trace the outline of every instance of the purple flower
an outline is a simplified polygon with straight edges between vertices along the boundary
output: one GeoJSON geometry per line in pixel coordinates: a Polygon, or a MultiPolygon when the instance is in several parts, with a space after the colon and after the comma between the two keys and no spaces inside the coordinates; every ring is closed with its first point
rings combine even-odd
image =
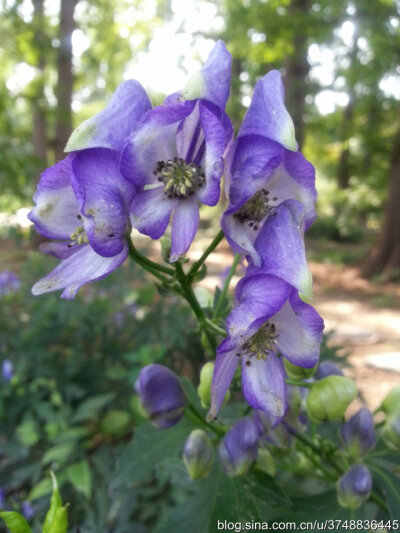
{"type": "Polygon", "coordinates": [[[0,510],[4,509],[6,504],[6,494],[4,489],[0,487],[0,510]]]}
{"type": "Polygon", "coordinates": [[[2,363],[2,372],[3,378],[5,381],[9,381],[12,379],[13,375],[13,366],[12,362],[8,359],[4,359],[2,363]]]}
{"type": "Polygon", "coordinates": [[[135,390],[139,395],[142,406],[145,411],[154,425],[159,428],[166,428],[176,424],[182,418],[186,403],[186,399],[178,379],[172,371],[163,365],[155,364],[144,366],[141,371],[135,384],[135,390]]]}
{"type": "Polygon", "coordinates": [[[192,78],[180,95],[174,94],[167,98],[165,103],[148,112],[137,126],[128,141],[122,154],[121,167],[124,176],[141,191],[132,200],[131,208],[131,222],[133,227],[154,239],[161,237],[166,230],[172,214],[170,261],[175,261],[187,251],[196,233],[199,221],[199,203],[213,206],[218,202],[220,194],[220,181],[223,171],[223,155],[232,136],[232,127],[224,109],[229,93],[231,57],[220,40],[215,46],[202,70],[192,78]]]}
{"type": "Polygon", "coordinates": [[[372,480],[370,472],[368,468],[361,464],[355,464],[337,481],[337,491],[339,503],[344,507],[355,509],[361,506],[369,497],[372,487],[372,480]]]}
{"type": "Polygon", "coordinates": [[[343,446],[353,457],[358,457],[372,450],[375,446],[376,438],[373,418],[371,413],[368,408],[363,407],[354,415],[341,427],[340,434],[343,446]]]}
{"type": "Polygon", "coordinates": [[[227,318],[226,323],[228,336],[218,347],[216,363],[213,377],[211,397],[211,407],[207,420],[215,418],[222,404],[223,399],[233,377],[238,363],[242,361],[242,386],[244,395],[248,403],[255,409],[261,409],[273,417],[282,418],[287,408],[285,374],[282,361],[278,356],[278,352],[295,365],[310,368],[315,365],[318,359],[323,326],[323,320],[312,307],[301,300],[296,289],[283,280],[275,276],[263,274],[246,276],[238,283],[236,291],[236,305],[227,318]]]}
{"type": "Polygon", "coordinates": [[[318,379],[322,379],[328,376],[333,375],[343,376],[343,373],[339,367],[334,363],[330,361],[322,361],[318,366],[315,376],[318,379]]]}
{"type": "Polygon", "coordinates": [[[0,298],[6,295],[18,291],[21,285],[20,279],[14,272],[6,270],[0,271],[0,298]]]}
{"type": "Polygon", "coordinates": [[[43,173],[34,197],[35,205],[29,216],[39,233],[50,239],[57,239],[41,246],[42,251],[60,258],[61,262],[51,273],[34,285],[32,292],[36,295],[55,290],[63,289],[61,297],[73,300],[79,288],[87,283],[105,277],[122,263],[128,254],[127,236],[130,232],[129,205],[135,193],[134,187],[124,179],[119,170],[120,151],[123,143],[139,117],[151,107],[144,89],[136,82],[131,80],[120,85],[107,108],[85,123],[73,133],[67,150],[77,150],[43,173]]]}
{"type": "Polygon", "coordinates": [[[29,501],[26,500],[22,502],[22,513],[24,517],[28,520],[32,519],[33,518],[35,514],[35,510],[29,501]]]}
{"type": "Polygon", "coordinates": [[[220,459],[226,473],[231,476],[242,475],[246,473],[251,465],[256,459],[257,455],[259,436],[258,428],[254,421],[249,417],[245,417],[236,422],[234,426],[230,429],[219,446],[218,451],[220,459]]]}
{"type": "Polygon", "coordinates": [[[302,203],[305,210],[305,229],[309,228],[315,217],[314,206],[316,198],[314,167],[299,152],[295,139],[293,122],[284,105],[283,86],[279,72],[273,70],[257,82],[252,100],[239,132],[238,137],[231,147],[227,156],[225,176],[229,205],[221,220],[221,225],[233,251],[250,255],[255,266],[260,266],[261,260],[254,242],[265,221],[275,212],[275,208],[285,200],[294,199],[302,203]]]}

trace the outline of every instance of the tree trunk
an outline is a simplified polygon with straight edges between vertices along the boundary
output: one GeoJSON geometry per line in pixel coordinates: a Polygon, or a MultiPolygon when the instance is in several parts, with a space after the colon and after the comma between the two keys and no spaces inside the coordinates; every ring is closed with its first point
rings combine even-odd
{"type": "Polygon", "coordinates": [[[292,0],[289,9],[289,14],[296,22],[297,29],[294,34],[293,46],[294,48],[293,54],[289,57],[285,65],[286,72],[285,77],[285,90],[288,109],[293,119],[296,133],[296,139],[300,148],[304,145],[305,129],[304,125],[305,103],[305,98],[307,94],[307,86],[306,81],[310,68],[307,57],[308,51],[308,45],[307,34],[305,24],[308,19],[309,7],[310,7],[309,0],[292,0]]]}
{"type": "Polygon", "coordinates": [[[33,24],[34,38],[38,58],[37,67],[39,71],[39,77],[35,97],[33,101],[33,145],[34,153],[41,161],[41,166],[47,167],[47,134],[46,115],[45,111],[46,107],[46,102],[44,92],[44,83],[43,79],[45,67],[45,36],[43,31],[44,25],[44,15],[43,8],[44,0],[33,0],[34,10],[33,24]]]}
{"type": "Polygon", "coordinates": [[[75,28],[74,11],[78,0],[61,0],[59,30],[60,47],[59,47],[57,67],[58,73],[58,79],[56,91],[57,101],[54,147],[56,161],[64,157],[64,149],[72,130],[72,112],[71,107],[74,77],[72,67],[72,33],[75,28]]]}
{"type": "Polygon", "coordinates": [[[361,272],[363,276],[368,278],[383,273],[388,273],[393,269],[400,269],[400,211],[399,207],[400,203],[400,108],[398,109],[398,130],[393,145],[391,161],[388,178],[387,198],[383,226],[381,235],[378,241],[364,260],[361,266],[361,272]]]}

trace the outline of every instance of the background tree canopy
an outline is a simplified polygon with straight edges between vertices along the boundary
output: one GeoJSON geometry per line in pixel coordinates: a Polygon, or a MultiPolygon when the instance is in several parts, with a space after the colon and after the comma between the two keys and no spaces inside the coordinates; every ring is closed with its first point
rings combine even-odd
{"type": "Polygon", "coordinates": [[[144,0],[90,1],[2,0],[0,25],[3,45],[0,57],[1,110],[0,137],[0,178],[3,195],[0,201],[3,210],[15,205],[18,197],[25,204],[29,201],[41,169],[62,157],[63,148],[73,126],[101,108],[123,78],[134,77],[145,70],[154,102],[161,103],[166,79],[177,90],[183,74],[194,70],[218,38],[223,38],[234,57],[233,98],[229,111],[237,125],[250,101],[250,88],[259,77],[272,68],[281,69],[285,80],[287,105],[294,119],[298,140],[307,156],[316,165],[320,184],[319,218],[313,233],[325,237],[346,240],[377,237],[377,243],[362,266],[367,276],[400,267],[399,222],[399,108],[400,6],[396,0],[340,0],[336,2],[325,0],[225,0],[213,3],[199,0],[166,2],[144,0]],[[164,53],[160,54],[160,43],[164,38],[164,53]]]}

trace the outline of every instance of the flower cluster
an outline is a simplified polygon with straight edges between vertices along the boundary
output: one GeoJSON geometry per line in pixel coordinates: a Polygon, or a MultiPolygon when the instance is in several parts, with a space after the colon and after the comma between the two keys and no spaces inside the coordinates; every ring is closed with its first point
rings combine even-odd
{"type": "Polygon", "coordinates": [[[131,80],[120,85],[109,104],[103,111],[77,128],[66,145],[67,157],[44,172],[34,198],[36,204],[29,216],[38,231],[53,241],[42,244],[42,250],[61,259],[61,263],[33,287],[34,295],[63,288],[62,297],[72,299],[82,285],[107,275],[124,262],[132,245],[130,235],[132,227],[156,240],[163,236],[171,222],[169,263],[176,263],[189,249],[199,226],[199,205],[215,206],[219,202],[221,176],[225,175],[225,193],[229,202],[221,220],[221,227],[233,251],[247,258],[248,266],[236,290],[236,302],[226,321],[227,338],[219,345],[213,379],[209,420],[216,417],[240,360],[244,395],[251,406],[279,419],[283,417],[287,408],[284,360],[303,368],[311,368],[317,363],[323,325],[322,319],[308,303],[312,296],[312,281],[305,254],[304,234],[315,218],[314,206],[316,197],[314,168],[301,154],[295,139],[293,122],[284,104],[282,79],[278,71],[272,71],[257,82],[250,106],[235,140],[231,123],[225,111],[230,89],[231,56],[220,40],[212,50],[203,68],[190,79],[182,91],[168,96],[163,104],[153,108],[141,84],[131,80]]]}
{"type": "Polygon", "coordinates": [[[229,95],[231,58],[222,42],[218,42],[201,71],[193,77],[181,92],[168,96],[164,104],[153,108],[143,87],[135,80],[126,81],[119,86],[109,104],[102,112],[83,123],[74,131],[66,147],[67,157],[43,173],[34,200],[36,204],[29,216],[39,233],[54,241],[45,243],[40,247],[43,251],[61,259],[61,263],[48,275],[33,286],[33,294],[62,289],[62,298],[73,299],[81,286],[104,277],[122,264],[128,254],[128,241],[132,227],[155,239],[160,238],[165,232],[172,217],[170,262],[177,261],[188,249],[196,233],[199,221],[199,204],[216,205],[220,196],[220,181],[223,171],[223,156],[232,136],[232,126],[224,110],[229,95]]]}

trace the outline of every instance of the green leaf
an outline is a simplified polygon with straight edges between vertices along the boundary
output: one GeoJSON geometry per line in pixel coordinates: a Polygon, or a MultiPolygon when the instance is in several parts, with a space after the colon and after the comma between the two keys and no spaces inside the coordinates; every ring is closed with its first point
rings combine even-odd
{"type": "Polygon", "coordinates": [[[111,402],[114,397],[114,393],[106,393],[108,394],[97,395],[90,398],[84,401],[80,404],[71,420],[72,424],[88,420],[94,417],[97,413],[99,411],[111,402]]]}
{"type": "Polygon", "coordinates": [[[62,506],[62,502],[61,497],[59,492],[56,478],[53,472],[50,473],[52,477],[53,491],[50,503],[50,507],[46,516],[45,519],[42,531],[42,533],[52,533],[52,529],[55,522],[56,513],[62,506]]]}
{"type": "Polygon", "coordinates": [[[54,520],[52,524],[51,529],[50,528],[49,533],[67,533],[68,524],[67,507],[68,506],[65,506],[58,509],[57,510],[55,514],[54,520]]]}
{"type": "Polygon", "coordinates": [[[287,507],[291,504],[280,491],[271,477],[264,475],[260,478],[254,475],[239,477],[228,477],[222,470],[217,464],[208,478],[192,483],[195,493],[178,506],[169,510],[168,514],[161,518],[153,533],[168,533],[172,531],[189,531],[193,533],[214,533],[218,522],[228,521],[234,523],[255,520],[264,521],[268,515],[272,505],[283,505],[287,507]]]}
{"type": "Polygon", "coordinates": [[[92,486],[91,473],[88,461],[85,459],[68,466],[65,472],[67,477],[77,491],[89,498],[91,494],[92,486]]]}
{"type": "Polygon", "coordinates": [[[119,458],[113,480],[112,487],[113,489],[125,486],[141,480],[151,475],[158,465],[170,457],[179,457],[181,456],[184,443],[189,433],[195,427],[188,421],[184,418],[175,426],[165,429],[156,429],[148,423],[141,425],[136,432],[132,440],[126,447],[119,458]]]}
{"type": "Polygon", "coordinates": [[[11,533],[32,533],[32,531],[24,517],[18,513],[5,511],[6,512],[0,512],[0,516],[5,522],[11,533]]]}
{"type": "Polygon", "coordinates": [[[376,479],[384,495],[387,506],[388,506],[390,518],[394,519],[398,519],[400,506],[400,477],[396,475],[389,470],[391,464],[387,463],[385,469],[379,467],[375,464],[371,464],[369,465],[373,471],[376,479]]]}
{"type": "Polygon", "coordinates": [[[44,465],[50,463],[54,461],[60,463],[65,463],[72,453],[74,449],[74,443],[67,443],[65,444],[61,444],[53,447],[48,450],[43,456],[41,462],[44,465]]]}

